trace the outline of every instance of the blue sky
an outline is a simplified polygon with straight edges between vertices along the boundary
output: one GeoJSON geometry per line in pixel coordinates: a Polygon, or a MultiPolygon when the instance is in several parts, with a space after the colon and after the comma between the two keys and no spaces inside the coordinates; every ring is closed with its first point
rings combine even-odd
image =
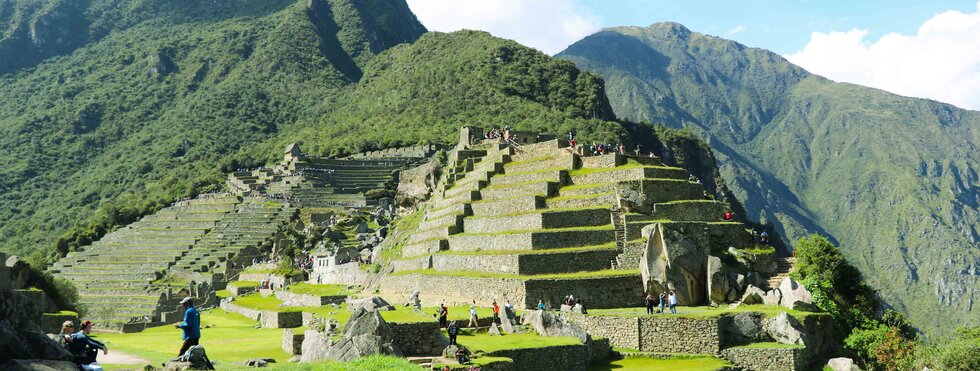
{"type": "Polygon", "coordinates": [[[646,26],[654,22],[671,21],[680,23],[697,32],[719,36],[734,40],[749,46],[765,48],[781,54],[791,53],[802,49],[808,42],[812,33],[850,30],[856,28],[869,30],[868,38],[877,39],[889,32],[913,34],[922,23],[938,13],[948,10],[971,12],[977,9],[977,0],[956,1],[902,0],[859,0],[787,1],[769,0],[747,1],[705,1],[631,0],[619,1],[581,0],[577,2],[595,14],[603,27],[622,26],[646,26]],[[729,34],[740,26],[742,31],[729,34]]]}
{"type": "Polygon", "coordinates": [[[485,30],[496,36],[511,39],[553,55],[575,42],[605,27],[622,26],[647,26],[656,22],[671,21],[683,24],[693,31],[734,40],[748,46],[769,49],[813,73],[841,82],[848,82],[881,89],[904,96],[933,99],[969,109],[980,110],[980,0],[916,1],[911,0],[733,1],[633,0],[407,0],[412,10],[429,30],[449,32],[461,29],[485,30]]]}

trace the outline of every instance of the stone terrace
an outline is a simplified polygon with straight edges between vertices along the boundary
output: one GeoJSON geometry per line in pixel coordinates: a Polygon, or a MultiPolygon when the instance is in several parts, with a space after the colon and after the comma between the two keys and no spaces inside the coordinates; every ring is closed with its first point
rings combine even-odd
{"type": "Polygon", "coordinates": [[[275,236],[279,226],[295,213],[293,209],[285,208],[280,203],[253,199],[242,200],[237,197],[225,195],[215,195],[177,203],[137,222],[113,232],[81,250],[71,252],[51,267],[49,272],[72,282],[78,289],[81,303],[87,308],[89,318],[105,324],[104,329],[120,329],[124,323],[141,322],[159,322],[164,293],[154,288],[151,283],[175,268],[203,271],[224,260],[233,257],[243,249],[256,247],[266,243],[275,236]]]}
{"type": "Polygon", "coordinates": [[[489,305],[492,300],[510,300],[520,307],[534,307],[540,299],[554,308],[568,293],[583,299],[590,308],[630,306],[639,302],[644,290],[639,271],[639,251],[641,243],[628,243],[639,239],[642,227],[654,222],[699,223],[713,228],[726,207],[721,202],[704,200],[702,185],[691,182],[683,169],[663,165],[658,158],[634,157],[612,154],[592,157],[576,154],[560,139],[520,146],[488,141],[449,152],[449,164],[434,195],[426,206],[425,217],[402,251],[402,259],[393,262],[395,273],[381,280],[382,293],[406,295],[419,288],[422,300],[434,306],[440,301],[467,302],[475,298],[482,305],[489,305]],[[651,214],[621,213],[620,191],[628,184],[642,188],[650,197],[651,214]],[[636,258],[623,259],[624,253],[636,258]]]}

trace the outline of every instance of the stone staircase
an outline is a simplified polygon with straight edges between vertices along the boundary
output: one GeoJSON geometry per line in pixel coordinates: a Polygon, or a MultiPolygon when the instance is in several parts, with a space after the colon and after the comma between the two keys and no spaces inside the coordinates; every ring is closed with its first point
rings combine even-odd
{"type": "Polygon", "coordinates": [[[711,229],[735,229],[748,236],[740,223],[714,224],[715,211],[724,209],[718,201],[704,200],[701,185],[691,182],[683,169],[665,166],[656,158],[640,158],[614,154],[586,157],[570,152],[563,140],[552,140],[515,147],[491,141],[450,152],[449,165],[416,231],[402,249],[402,259],[393,261],[394,273],[381,279],[381,291],[396,297],[420,290],[422,301],[467,302],[474,299],[481,305],[489,305],[492,300],[510,299],[519,307],[533,307],[540,300],[555,307],[568,294],[584,299],[590,308],[634,306],[644,290],[636,263],[625,266],[619,262],[628,241],[638,239],[641,227],[654,222],[671,222],[711,229]],[[619,212],[617,190],[624,182],[639,183],[657,190],[651,215],[619,212]]]}
{"type": "MultiPolygon", "coordinates": [[[[787,257],[783,258],[774,258],[777,265],[777,270],[767,281],[768,288],[771,289],[776,288],[782,280],[789,276],[796,264],[796,257],[787,257]]],[[[741,304],[744,298],[744,296],[729,304],[729,308],[736,308],[741,304]]]]}

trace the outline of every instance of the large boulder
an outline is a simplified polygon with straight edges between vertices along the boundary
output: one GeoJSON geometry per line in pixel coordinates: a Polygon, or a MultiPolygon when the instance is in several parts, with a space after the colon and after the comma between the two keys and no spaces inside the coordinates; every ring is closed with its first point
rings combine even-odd
{"type": "Polygon", "coordinates": [[[732,317],[730,321],[725,323],[723,330],[726,334],[725,338],[735,343],[740,344],[765,341],[769,339],[768,334],[764,331],[762,321],[762,315],[758,313],[746,312],[742,312],[732,317]]]}
{"type": "Polygon", "coordinates": [[[809,339],[805,329],[796,318],[790,315],[786,312],[779,312],[774,320],[769,321],[765,329],[767,334],[779,343],[786,344],[808,345],[809,339]]]}
{"type": "Polygon", "coordinates": [[[744,295],[743,293],[741,304],[751,305],[752,304],[759,304],[763,303],[763,299],[766,295],[766,292],[759,288],[755,286],[750,284],[745,290],[744,295]]]}
{"type": "Polygon", "coordinates": [[[728,302],[733,290],[729,282],[729,278],[719,257],[709,256],[707,263],[708,291],[710,300],[712,304],[719,305],[728,302]]]}
{"type": "Polygon", "coordinates": [[[812,294],[802,285],[789,277],[785,277],[780,283],[778,287],[781,297],[778,304],[787,308],[798,310],[806,310],[810,311],[816,309],[813,303],[812,294]]]}
{"type": "Polygon", "coordinates": [[[852,359],[844,357],[837,358],[833,358],[829,360],[826,366],[828,368],[830,368],[834,371],[861,371],[860,367],[856,365],[852,359]]]}
{"type": "Polygon", "coordinates": [[[38,359],[15,359],[0,364],[0,370],[11,371],[79,371],[79,366],[73,362],[67,361],[46,360],[38,359]]]}
{"type": "Polygon", "coordinates": [[[540,336],[568,336],[578,338],[583,344],[589,342],[590,338],[587,332],[577,325],[568,321],[565,317],[556,315],[546,311],[534,310],[524,312],[521,321],[522,325],[531,325],[540,336]]]}
{"type": "Polygon", "coordinates": [[[353,312],[359,309],[363,309],[368,311],[387,310],[392,310],[396,309],[383,299],[377,296],[372,297],[363,299],[350,299],[347,301],[348,309],[353,312]]]}
{"type": "Polygon", "coordinates": [[[763,297],[763,304],[775,306],[780,305],[781,300],[782,296],[779,289],[768,290],[763,297]]]}
{"type": "Polygon", "coordinates": [[[674,290],[676,294],[679,305],[697,305],[705,302],[706,284],[706,278],[709,243],[698,235],[675,230],[660,223],[656,223],[643,228],[642,235],[647,238],[646,245],[640,264],[641,274],[646,292],[658,294],[667,290],[674,290]]]}
{"type": "Polygon", "coordinates": [[[357,359],[369,355],[376,354],[393,355],[402,356],[401,352],[394,342],[394,331],[384,320],[376,310],[369,311],[359,307],[352,314],[342,333],[341,339],[331,345],[325,354],[325,358],[343,362],[357,359]]]}

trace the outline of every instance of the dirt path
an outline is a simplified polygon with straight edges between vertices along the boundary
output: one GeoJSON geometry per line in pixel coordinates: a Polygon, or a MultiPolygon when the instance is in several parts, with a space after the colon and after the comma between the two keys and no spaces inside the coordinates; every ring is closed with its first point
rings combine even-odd
{"type": "Polygon", "coordinates": [[[98,359],[99,363],[104,364],[133,365],[141,365],[150,364],[149,360],[130,354],[120,351],[110,349],[108,354],[99,354],[98,359]]]}

